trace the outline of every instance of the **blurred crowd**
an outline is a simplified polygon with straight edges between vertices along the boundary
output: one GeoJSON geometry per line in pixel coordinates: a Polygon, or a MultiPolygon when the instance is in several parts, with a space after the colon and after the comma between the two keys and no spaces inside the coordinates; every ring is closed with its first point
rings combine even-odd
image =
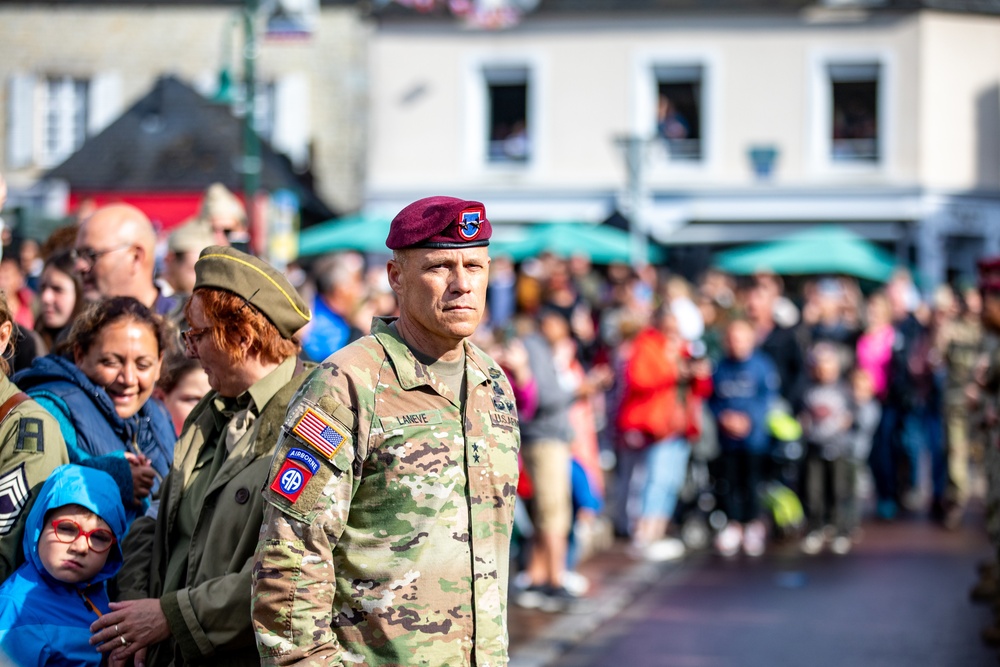
{"type": "MultiPolygon", "coordinates": [[[[568,610],[589,586],[575,565],[616,534],[636,560],[674,561],[692,550],[713,549],[725,557],[759,557],[777,540],[793,540],[804,554],[847,554],[862,537],[861,521],[924,514],[947,530],[959,527],[971,498],[980,493],[987,427],[996,418],[986,397],[992,336],[983,326],[982,296],[977,284],[944,285],[926,300],[903,269],[882,286],[842,277],[803,278],[792,285],[770,272],[737,278],[711,269],[692,282],[662,266],[593,265],[585,256],[562,258],[547,254],[516,264],[504,256],[492,257],[486,318],[473,340],[506,369],[515,395],[522,439],[513,602],[553,613],[568,610]]],[[[103,455],[115,458],[104,467],[129,499],[130,513],[154,513],[158,486],[171,466],[173,441],[191,410],[211,386],[202,364],[184,353],[185,307],[195,283],[194,261],[210,245],[246,246],[246,219],[238,198],[214,185],[192,219],[163,238],[123,215],[128,207],[107,207],[52,234],[46,241],[11,238],[0,262],[0,287],[7,300],[0,317],[11,323],[7,357],[14,381],[53,415],[63,431],[80,435],[67,443],[70,459],[103,455]],[[140,349],[129,358],[164,360],[138,364],[130,385],[118,387],[111,365],[128,335],[140,349]],[[107,394],[103,412],[78,409],[72,389],[107,394]],[[83,412],[103,423],[98,442],[88,443],[78,420],[83,412]],[[86,302],[113,296],[110,312],[82,315],[86,302]]],[[[289,266],[286,275],[312,309],[313,321],[297,335],[302,357],[316,362],[370,331],[372,318],[397,311],[382,259],[342,251],[289,266]]],[[[996,595],[995,568],[984,573],[985,596],[996,595]]]]}

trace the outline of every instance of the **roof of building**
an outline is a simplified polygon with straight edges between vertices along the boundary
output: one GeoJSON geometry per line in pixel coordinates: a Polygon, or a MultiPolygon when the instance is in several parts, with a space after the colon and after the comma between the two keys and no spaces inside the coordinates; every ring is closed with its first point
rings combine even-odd
{"type": "MultiPolygon", "coordinates": [[[[242,191],[243,175],[237,169],[243,154],[243,122],[234,116],[228,106],[210,101],[172,75],[159,78],[152,90],[100,133],[90,138],[64,162],[50,170],[46,176],[67,181],[73,190],[135,192],[167,192],[200,191],[217,181],[234,191],[242,191]]],[[[295,173],[289,160],[261,141],[261,187],[266,190],[289,189],[298,195],[304,220],[325,220],[335,215],[301,176],[295,173]]]]}
{"type": "MultiPolygon", "coordinates": [[[[780,14],[797,13],[810,8],[820,7],[868,10],[874,12],[906,12],[927,9],[951,12],[990,14],[1000,14],[1000,0],[783,0],[540,0],[529,16],[543,17],[600,15],[604,16],[678,13],[693,14],[780,14]]],[[[440,19],[449,16],[442,2],[429,11],[417,11],[386,0],[375,3],[374,14],[382,19],[403,20],[407,18],[414,20],[440,19]]]]}

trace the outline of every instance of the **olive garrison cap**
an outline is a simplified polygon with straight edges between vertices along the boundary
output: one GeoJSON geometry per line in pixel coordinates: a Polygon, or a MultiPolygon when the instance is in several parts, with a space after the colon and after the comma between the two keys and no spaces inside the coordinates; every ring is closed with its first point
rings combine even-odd
{"type": "Polygon", "coordinates": [[[212,288],[227,291],[241,297],[256,308],[273,323],[283,337],[289,339],[310,320],[311,315],[308,307],[298,293],[283,275],[271,266],[258,258],[230,247],[214,245],[204,249],[195,265],[196,279],[195,288],[212,288]]]}
{"type": "Polygon", "coordinates": [[[210,245],[214,245],[216,241],[210,225],[206,222],[199,219],[189,219],[173,231],[168,238],[167,246],[169,251],[176,253],[199,252],[210,245]]]}
{"type": "Polygon", "coordinates": [[[400,211],[392,221],[386,243],[387,248],[394,250],[408,248],[458,248],[488,246],[492,231],[491,225],[486,217],[484,205],[479,202],[444,196],[433,196],[413,202],[400,211]]]}

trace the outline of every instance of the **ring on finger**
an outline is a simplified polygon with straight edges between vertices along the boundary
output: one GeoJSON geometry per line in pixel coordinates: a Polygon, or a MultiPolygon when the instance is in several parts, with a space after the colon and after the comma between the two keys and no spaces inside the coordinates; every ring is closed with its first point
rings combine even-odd
{"type": "Polygon", "coordinates": [[[115,630],[117,635],[119,635],[121,634],[118,624],[115,624],[115,630]]]}
{"type": "Polygon", "coordinates": [[[125,635],[119,635],[119,637],[121,641],[122,646],[128,646],[128,643],[124,636],[125,635]]]}

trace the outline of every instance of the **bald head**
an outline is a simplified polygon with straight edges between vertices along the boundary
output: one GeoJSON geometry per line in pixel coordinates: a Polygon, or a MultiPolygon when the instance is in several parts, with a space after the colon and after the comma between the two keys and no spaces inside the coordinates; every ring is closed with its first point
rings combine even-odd
{"type": "Polygon", "coordinates": [[[150,307],[159,293],[153,282],[156,236],[149,218],[136,207],[126,204],[112,204],[99,208],[81,223],[77,235],[75,249],[78,257],[75,267],[81,278],[84,297],[90,302],[104,297],[131,296],[150,307]]]}

